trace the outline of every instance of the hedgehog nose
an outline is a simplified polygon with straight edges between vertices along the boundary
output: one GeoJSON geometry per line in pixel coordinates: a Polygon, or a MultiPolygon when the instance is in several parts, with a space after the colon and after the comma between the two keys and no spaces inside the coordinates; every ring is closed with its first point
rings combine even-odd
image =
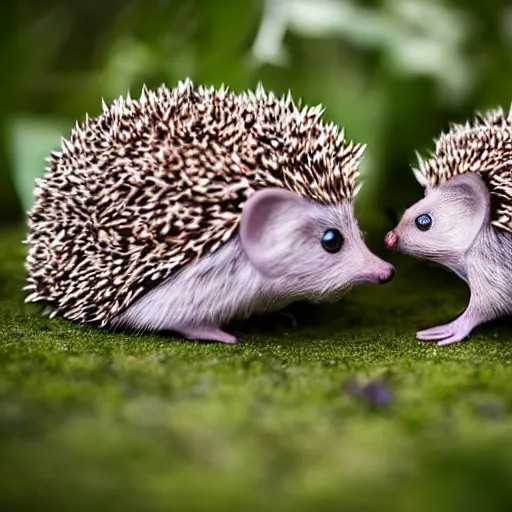
{"type": "Polygon", "coordinates": [[[395,269],[393,268],[391,268],[389,274],[385,276],[383,276],[379,278],[379,282],[380,284],[384,284],[390,282],[394,277],[395,273],[395,269]]]}
{"type": "Polygon", "coordinates": [[[389,231],[386,235],[384,239],[384,243],[387,248],[390,249],[394,247],[395,247],[398,242],[398,235],[393,231],[389,231]]]}

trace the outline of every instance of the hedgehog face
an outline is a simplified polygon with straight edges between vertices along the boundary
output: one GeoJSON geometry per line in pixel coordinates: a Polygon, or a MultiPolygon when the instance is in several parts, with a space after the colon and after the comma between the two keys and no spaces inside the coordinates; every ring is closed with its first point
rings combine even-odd
{"type": "Polygon", "coordinates": [[[455,266],[473,244],[480,231],[489,225],[490,207],[489,194],[481,177],[474,173],[468,172],[452,178],[441,185],[426,190],[425,197],[406,210],[396,228],[386,235],[385,242],[388,248],[395,248],[400,252],[435,261],[450,267],[455,266]]]}
{"type": "Polygon", "coordinates": [[[281,189],[264,189],[254,194],[244,205],[240,226],[240,238],[243,249],[251,264],[266,278],[273,280],[279,292],[292,295],[306,295],[320,300],[335,297],[348,286],[365,282],[382,283],[390,281],[394,274],[394,268],[371,253],[363,241],[351,204],[346,202],[335,205],[325,205],[303,198],[292,192],[281,189]]]}

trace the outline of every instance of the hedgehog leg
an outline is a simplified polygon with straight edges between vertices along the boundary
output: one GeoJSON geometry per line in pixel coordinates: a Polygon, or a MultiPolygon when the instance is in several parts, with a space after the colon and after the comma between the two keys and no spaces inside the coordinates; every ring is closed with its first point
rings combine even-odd
{"type": "Polygon", "coordinates": [[[290,324],[290,327],[293,329],[297,328],[298,324],[297,320],[293,314],[285,311],[279,311],[278,316],[282,318],[287,320],[290,324]]]}
{"type": "Polygon", "coordinates": [[[229,344],[236,344],[238,341],[236,337],[227,333],[216,327],[210,326],[190,326],[186,327],[182,327],[175,330],[189,339],[202,340],[216,341],[229,344]]]}

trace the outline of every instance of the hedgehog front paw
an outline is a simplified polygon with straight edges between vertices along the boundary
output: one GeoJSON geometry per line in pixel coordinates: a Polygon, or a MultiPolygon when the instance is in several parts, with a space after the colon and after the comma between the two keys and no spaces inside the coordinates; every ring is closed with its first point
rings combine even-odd
{"type": "Polygon", "coordinates": [[[239,341],[236,337],[225,332],[218,328],[209,326],[192,326],[178,329],[178,332],[189,339],[200,340],[216,341],[228,344],[235,344],[239,341]]]}
{"type": "Polygon", "coordinates": [[[416,333],[416,339],[424,341],[437,341],[437,346],[444,346],[462,341],[467,338],[475,326],[474,322],[468,322],[467,319],[463,316],[448,324],[443,325],[420,331],[416,333]]]}
{"type": "Polygon", "coordinates": [[[445,346],[450,344],[457,343],[466,339],[469,335],[472,329],[464,328],[459,328],[454,331],[452,335],[437,342],[437,346],[445,346]]]}

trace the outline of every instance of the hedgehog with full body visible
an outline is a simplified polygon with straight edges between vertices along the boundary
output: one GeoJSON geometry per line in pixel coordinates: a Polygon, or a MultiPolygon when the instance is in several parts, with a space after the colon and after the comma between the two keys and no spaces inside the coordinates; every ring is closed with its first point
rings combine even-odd
{"type": "Polygon", "coordinates": [[[465,340],[477,325],[512,314],[512,108],[508,116],[499,108],[475,116],[474,123],[452,124],[450,130],[437,138],[434,153],[426,160],[418,155],[419,165],[414,171],[418,181],[425,189],[425,197],[410,207],[403,215],[395,229],[386,235],[384,244],[404,253],[433,261],[450,269],[468,284],[471,292],[469,303],[465,311],[450,323],[417,332],[419,340],[435,341],[441,346],[465,340]]]}
{"type": "Polygon", "coordinates": [[[259,85],[256,91],[238,94],[222,89],[197,87],[188,79],[171,90],[162,85],[156,92],[143,88],[140,99],[118,98],[110,107],[103,103],[103,114],[75,127],[59,152],[52,152],[45,175],[37,181],[34,204],[29,214],[26,267],[28,271],[27,302],[46,302],[52,309],[51,315],[104,328],[125,328],[140,331],[171,331],[192,339],[236,343],[236,338],[221,328],[234,319],[278,310],[298,299],[324,300],[337,298],[342,291],[357,283],[389,281],[395,269],[371,253],[362,239],[353,210],[353,199],[357,192],[358,160],[365,147],[345,140],[338,126],[321,122],[321,107],[299,109],[290,96],[279,98],[259,85]]]}

